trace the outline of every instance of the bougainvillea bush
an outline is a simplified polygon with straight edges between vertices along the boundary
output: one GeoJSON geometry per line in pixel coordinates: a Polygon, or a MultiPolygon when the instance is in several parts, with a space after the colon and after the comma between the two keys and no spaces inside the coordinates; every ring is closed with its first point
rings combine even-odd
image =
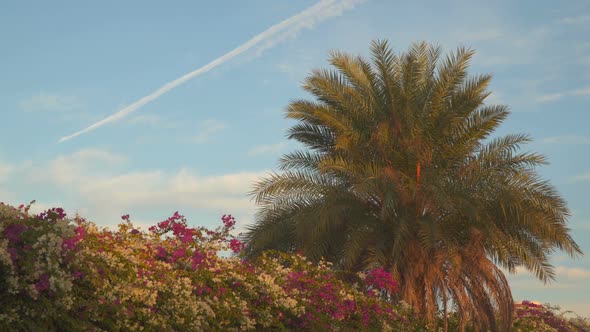
{"type": "Polygon", "coordinates": [[[544,305],[537,302],[527,301],[523,301],[515,305],[515,320],[513,324],[513,330],[520,332],[549,332],[553,331],[566,332],[575,332],[579,331],[590,332],[590,320],[579,317],[567,318],[564,313],[559,313],[559,307],[546,304],[544,305]]]}
{"type": "MultiPolygon", "coordinates": [[[[29,214],[30,206],[13,207],[0,203],[0,331],[235,331],[249,330],[346,331],[437,331],[436,327],[428,328],[412,317],[412,309],[396,299],[397,284],[388,272],[379,267],[354,276],[333,269],[328,262],[312,263],[301,255],[270,252],[246,262],[239,257],[244,245],[230,233],[235,227],[235,218],[223,215],[221,225],[212,231],[203,227],[189,227],[185,218],[178,213],[144,231],[135,228],[126,214],[117,230],[102,229],[78,216],[68,219],[62,209],[54,208],[37,215],[29,214]]],[[[590,331],[588,321],[581,319],[568,319],[556,314],[554,308],[524,301],[515,308],[514,331],[590,331]]]]}
{"type": "Polygon", "coordinates": [[[302,256],[270,252],[252,261],[245,262],[238,256],[244,245],[229,233],[236,222],[231,216],[223,216],[221,226],[214,230],[189,227],[185,218],[177,213],[145,231],[137,230],[126,215],[116,231],[101,228],[79,217],[67,219],[62,209],[52,209],[38,215],[29,214],[29,207],[0,205],[0,330],[152,330],[165,331],[236,330],[410,330],[410,323],[383,294],[393,294],[398,286],[388,273],[380,270],[369,271],[354,284],[342,280],[332,270],[329,263],[312,264],[302,256]],[[221,254],[229,251],[236,253],[232,256],[221,254]]]}

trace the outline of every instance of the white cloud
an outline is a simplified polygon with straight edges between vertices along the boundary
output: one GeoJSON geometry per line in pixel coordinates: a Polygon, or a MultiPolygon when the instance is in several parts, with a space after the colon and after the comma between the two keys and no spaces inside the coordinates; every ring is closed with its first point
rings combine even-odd
{"type": "Polygon", "coordinates": [[[551,102],[556,101],[567,95],[563,93],[550,93],[552,94],[548,94],[542,95],[537,98],[537,102],[543,103],[547,102],[551,102]]]}
{"type": "Polygon", "coordinates": [[[555,266],[555,273],[556,279],[546,284],[536,278],[534,274],[523,267],[516,267],[516,274],[509,274],[506,270],[502,269],[509,280],[511,287],[520,291],[533,291],[537,292],[541,290],[555,289],[563,289],[574,290],[584,286],[583,280],[584,281],[590,278],[590,271],[583,268],[578,268],[562,266],[555,266]]]}
{"type": "Polygon", "coordinates": [[[295,66],[292,64],[284,63],[280,63],[276,65],[276,66],[279,71],[286,74],[290,76],[298,76],[302,74],[300,70],[295,66]]]}
{"type": "Polygon", "coordinates": [[[70,111],[81,107],[81,102],[76,97],[42,92],[40,93],[20,102],[19,106],[23,111],[30,112],[39,112],[46,111],[50,112],[63,111],[70,111]]]}
{"type": "Polygon", "coordinates": [[[279,143],[266,145],[262,145],[256,146],[252,148],[247,152],[248,156],[255,156],[263,154],[276,153],[280,152],[281,151],[287,146],[287,142],[281,142],[279,143]]]}
{"type": "Polygon", "coordinates": [[[190,139],[191,142],[196,143],[203,143],[207,141],[215,134],[225,129],[227,126],[223,123],[213,119],[209,119],[200,123],[197,130],[197,134],[190,139]]]}
{"type": "MultiPolygon", "coordinates": [[[[547,287],[549,286],[554,287],[558,287],[561,281],[566,281],[590,279],[590,270],[583,268],[573,267],[569,267],[561,265],[555,267],[556,282],[546,285],[541,282],[538,286],[547,287]]],[[[532,277],[535,278],[534,274],[529,271],[525,268],[521,266],[516,268],[515,274],[511,274],[511,278],[515,280],[527,280],[532,277]]],[[[561,261],[568,260],[572,259],[566,256],[565,255],[566,259],[552,259],[555,261],[561,261]]],[[[508,274],[506,270],[503,271],[508,274]]]]}
{"type": "Polygon", "coordinates": [[[11,164],[5,163],[0,160],[0,202],[11,203],[13,199],[14,193],[11,192],[4,188],[3,182],[9,179],[10,175],[12,174],[15,169],[11,164]]]}
{"type": "Polygon", "coordinates": [[[69,155],[62,155],[49,162],[49,175],[56,181],[62,184],[75,182],[84,172],[92,172],[101,173],[114,166],[123,164],[127,161],[126,157],[103,150],[97,149],[84,149],[69,155]]]}
{"type": "Polygon", "coordinates": [[[457,40],[464,41],[474,42],[483,41],[497,39],[503,36],[503,34],[500,30],[494,29],[489,29],[480,31],[471,32],[458,36],[457,40]]]}
{"type": "Polygon", "coordinates": [[[584,87],[568,91],[561,92],[557,93],[553,93],[542,95],[538,97],[537,98],[537,102],[543,103],[546,102],[551,102],[556,101],[563,98],[567,96],[585,96],[590,95],[590,86],[586,86],[588,87],[584,87]]]}
{"type": "Polygon", "coordinates": [[[585,87],[583,88],[577,89],[571,92],[572,95],[579,96],[586,95],[590,95],[590,85],[589,87],[585,87]]]}
{"type": "Polygon", "coordinates": [[[585,181],[590,180],[590,171],[589,171],[582,174],[572,177],[571,180],[576,181],[585,181]]]}
{"type": "Polygon", "coordinates": [[[77,151],[73,154],[60,156],[49,162],[49,167],[31,167],[26,172],[38,185],[49,184],[64,197],[71,197],[64,208],[71,214],[71,207],[78,208],[82,215],[103,225],[113,225],[118,222],[121,214],[127,211],[136,211],[160,209],[182,210],[193,209],[201,211],[229,211],[240,216],[241,224],[245,220],[252,220],[255,206],[248,195],[254,182],[268,172],[239,172],[215,175],[200,175],[194,170],[184,168],[174,171],[151,170],[141,171],[122,171],[118,168],[127,161],[127,157],[96,149],[77,151]]]}
{"type": "Polygon", "coordinates": [[[488,104],[492,104],[496,105],[501,104],[503,103],[502,96],[500,93],[496,92],[492,92],[485,100],[486,103],[488,104]]]}
{"type": "Polygon", "coordinates": [[[546,143],[552,144],[550,143],[561,144],[590,144],[590,137],[588,136],[576,135],[563,135],[561,136],[555,136],[543,138],[541,142],[546,143]]]}
{"type": "Polygon", "coordinates": [[[324,54],[318,53],[317,50],[311,49],[294,49],[289,52],[289,58],[281,60],[281,62],[275,64],[276,69],[281,73],[285,74],[297,84],[306,76],[315,65],[316,60],[324,57],[324,54]]]}
{"type": "Polygon", "coordinates": [[[572,223],[572,228],[575,229],[577,228],[590,231],[590,220],[586,220],[578,221],[576,219],[576,221],[572,223]]]}
{"type": "Polygon", "coordinates": [[[556,275],[558,279],[565,280],[590,280],[590,270],[582,268],[575,268],[563,266],[556,266],[556,275]]]}
{"type": "Polygon", "coordinates": [[[577,25],[586,24],[586,23],[590,24],[590,15],[581,15],[583,16],[568,17],[562,18],[559,22],[566,24],[577,25]]]}
{"type": "Polygon", "coordinates": [[[14,167],[13,166],[9,164],[5,164],[1,162],[0,163],[0,182],[1,182],[7,179],[14,169],[14,167]]]}
{"type": "Polygon", "coordinates": [[[276,24],[265,30],[231,51],[215,59],[209,63],[172,81],[165,84],[153,92],[141,98],[106,118],[70,135],[62,137],[58,142],[63,142],[96,129],[102,126],[112,122],[121,120],[122,118],[148,104],[175,88],[198,76],[211,70],[257,46],[259,55],[264,50],[273,46],[287,38],[294,36],[297,32],[305,28],[310,29],[316,24],[322,21],[332,17],[341,15],[344,11],[352,9],[356,5],[366,0],[344,0],[340,1],[330,0],[321,0],[321,1],[299,13],[288,18],[276,24]]]}

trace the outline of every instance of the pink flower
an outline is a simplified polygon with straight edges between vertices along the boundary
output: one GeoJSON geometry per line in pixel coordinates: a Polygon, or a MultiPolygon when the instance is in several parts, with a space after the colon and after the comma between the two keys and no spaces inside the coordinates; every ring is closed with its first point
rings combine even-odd
{"type": "Polygon", "coordinates": [[[167,258],[168,254],[167,250],[164,247],[160,246],[155,249],[157,250],[156,257],[157,257],[164,260],[167,258]]]}
{"type": "Polygon", "coordinates": [[[60,219],[64,219],[66,217],[66,213],[64,212],[63,208],[51,208],[37,215],[36,217],[42,220],[51,221],[55,221],[60,219]]]}
{"type": "Polygon", "coordinates": [[[244,249],[244,244],[240,241],[236,239],[232,239],[230,242],[230,246],[231,250],[235,253],[238,253],[244,249]]]}
{"type": "Polygon", "coordinates": [[[17,249],[13,247],[10,247],[6,250],[9,252],[11,260],[13,261],[13,263],[19,258],[18,251],[17,249]]]}
{"type": "Polygon", "coordinates": [[[196,230],[192,228],[186,228],[180,239],[183,244],[186,244],[193,241],[193,238],[196,233],[196,230]]]}
{"type": "Polygon", "coordinates": [[[180,223],[174,223],[172,226],[172,230],[174,235],[178,237],[182,235],[185,232],[186,228],[187,227],[180,223]]]}
{"type": "Polygon", "coordinates": [[[170,221],[168,220],[164,220],[166,221],[163,221],[159,223],[158,222],[158,227],[162,230],[167,229],[170,223],[170,221]]]}
{"type": "Polygon", "coordinates": [[[172,253],[171,261],[173,262],[184,257],[185,257],[186,253],[186,249],[185,248],[181,248],[176,250],[172,253]]]}
{"type": "Polygon", "coordinates": [[[233,215],[223,215],[222,217],[222,221],[226,229],[228,229],[234,226],[236,222],[234,217],[231,216],[233,215]]]}
{"type": "Polygon", "coordinates": [[[121,216],[121,219],[127,221],[131,220],[130,219],[130,215],[128,214],[121,216]]]}
{"type": "Polygon", "coordinates": [[[22,233],[28,229],[29,228],[25,225],[19,224],[10,224],[3,231],[4,235],[10,242],[15,243],[19,242],[21,233],[22,233]]]}
{"type": "Polygon", "coordinates": [[[197,250],[195,250],[191,258],[191,265],[193,269],[194,270],[195,270],[202,264],[206,257],[206,255],[197,250]]]}
{"type": "Polygon", "coordinates": [[[380,267],[376,269],[372,270],[367,273],[366,280],[367,284],[375,289],[380,290],[386,290],[390,292],[395,292],[398,288],[398,283],[394,280],[389,272],[380,267]]]}
{"type": "Polygon", "coordinates": [[[76,245],[83,240],[86,233],[84,228],[82,226],[78,226],[75,230],[75,236],[70,238],[64,239],[62,244],[62,248],[69,250],[76,248],[76,245]]]}
{"type": "Polygon", "coordinates": [[[45,274],[42,274],[39,278],[39,280],[35,283],[35,287],[38,292],[41,292],[47,290],[49,287],[49,275],[45,274]]]}

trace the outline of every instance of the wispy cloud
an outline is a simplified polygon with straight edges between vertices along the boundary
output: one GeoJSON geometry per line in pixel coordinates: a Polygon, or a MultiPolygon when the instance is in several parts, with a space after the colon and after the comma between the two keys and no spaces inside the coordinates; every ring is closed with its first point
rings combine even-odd
{"type": "Polygon", "coordinates": [[[139,114],[128,119],[126,122],[131,125],[155,127],[162,129],[169,129],[182,127],[182,124],[168,119],[155,114],[139,114]]]}
{"type": "Polygon", "coordinates": [[[543,143],[554,144],[590,144],[590,137],[588,136],[576,135],[563,135],[559,136],[555,136],[543,138],[542,141],[543,143]]]}
{"type": "Polygon", "coordinates": [[[488,104],[502,104],[503,102],[502,94],[498,93],[499,92],[493,91],[485,100],[485,102],[488,104]]]}
{"type": "Polygon", "coordinates": [[[119,120],[158,98],[164,94],[184,83],[234,58],[256,46],[261,46],[258,51],[260,53],[265,49],[272,47],[277,43],[305,28],[310,29],[316,24],[329,18],[340,15],[345,11],[351,9],[357,4],[364,2],[366,0],[345,0],[341,1],[331,0],[323,0],[318,3],[295,15],[286,19],[255,36],[250,40],[202,67],[188,73],[183,76],[164,85],[148,95],[145,96],[104,119],[93,124],[77,132],[59,139],[60,143],[96,129],[109,123],[119,120]]]}
{"type": "Polygon", "coordinates": [[[291,57],[286,61],[281,62],[276,65],[277,70],[282,73],[287,75],[290,78],[295,81],[300,81],[309,73],[309,68],[313,66],[313,60],[314,58],[312,50],[298,50],[291,53],[291,57]]]}
{"type": "Polygon", "coordinates": [[[3,163],[0,160],[0,182],[2,182],[6,179],[7,179],[14,169],[14,168],[12,165],[3,163]]]}
{"type": "Polygon", "coordinates": [[[585,286],[584,281],[590,279],[590,270],[580,267],[570,267],[562,265],[557,265],[554,270],[556,278],[555,281],[546,284],[538,280],[533,273],[528,271],[522,267],[518,267],[516,270],[516,274],[507,275],[510,280],[511,286],[520,290],[527,289],[531,290],[550,289],[579,289],[585,286]]]}
{"type": "Polygon", "coordinates": [[[562,266],[557,266],[555,270],[556,272],[557,278],[561,279],[572,280],[584,280],[582,279],[589,280],[590,278],[590,270],[582,268],[577,268],[562,266]]]}
{"type": "Polygon", "coordinates": [[[485,30],[472,32],[468,32],[458,36],[458,40],[464,41],[475,42],[491,40],[496,39],[502,37],[503,33],[497,29],[489,29],[485,30]]]}
{"type": "Polygon", "coordinates": [[[81,107],[82,103],[79,99],[73,96],[68,96],[56,94],[42,92],[20,102],[18,107],[25,112],[57,112],[70,111],[81,107]]]}
{"type": "Polygon", "coordinates": [[[590,180],[590,171],[583,173],[579,175],[574,176],[570,179],[573,181],[586,181],[590,180]]]}
{"type": "Polygon", "coordinates": [[[590,86],[588,87],[586,87],[574,90],[571,93],[571,95],[578,96],[586,95],[590,95],[590,86]]]}
{"type": "Polygon", "coordinates": [[[227,126],[223,123],[213,119],[208,119],[210,120],[206,120],[199,124],[196,135],[190,138],[190,141],[194,143],[202,143],[206,142],[215,134],[225,129],[227,126]]]}
{"type": "Polygon", "coordinates": [[[147,114],[149,115],[138,115],[128,120],[128,123],[135,125],[140,124],[145,124],[154,126],[158,125],[162,123],[162,119],[160,116],[152,114],[147,114]]]}
{"type": "Polygon", "coordinates": [[[586,87],[584,87],[568,91],[547,94],[541,95],[537,98],[537,102],[543,103],[547,102],[551,102],[559,100],[567,96],[585,96],[590,95],[590,86],[586,87]]]}
{"type": "Polygon", "coordinates": [[[574,25],[589,24],[590,24],[590,15],[583,15],[579,16],[567,17],[560,19],[561,23],[574,25]]]}
{"type": "Polygon", "coordinates": [[[567,95],[563,93],[552,93],[550,94],[546,94],[542,95],[537,98],[537,101],[541,103],[557,101],[567,95]]]}
{"type": "Polygon", "coordinates": [[[254,156],[271,153],[276,153],[281,151],[287,146],[287,142],[281,142],[279,143],[266,145],[262,145],[256,146],[252,148],[247,152],[248,156],[254,156]]]}

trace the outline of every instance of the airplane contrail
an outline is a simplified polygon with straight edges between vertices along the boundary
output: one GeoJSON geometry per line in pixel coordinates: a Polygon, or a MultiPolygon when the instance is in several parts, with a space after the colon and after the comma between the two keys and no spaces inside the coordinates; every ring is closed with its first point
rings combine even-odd
{"type": "Polygon", "coordinates": [[[116,121],[137,110],[178,86],[224,63],[232,59],[262,42],[266,42],[262,47],[260,51],[270,48],[288,36],[296,33],[305,28],[312,28],[314,24],[322,21],[328,18],[341,15],[346,10],[351,9],[357,4],[364,2],[366,0],[345,0],[341,1],[331,0],[321,0],[321,1],[299,13],[286,19],[255,36],[243,44],[205,65],[174,80],[165,84],[153,92],[139,99],[133,103],[121,109],[115,113],[77,132],[59,139],[58,143],[66,141],[78,136],[89,132],[109,123],[116,121]]]}

